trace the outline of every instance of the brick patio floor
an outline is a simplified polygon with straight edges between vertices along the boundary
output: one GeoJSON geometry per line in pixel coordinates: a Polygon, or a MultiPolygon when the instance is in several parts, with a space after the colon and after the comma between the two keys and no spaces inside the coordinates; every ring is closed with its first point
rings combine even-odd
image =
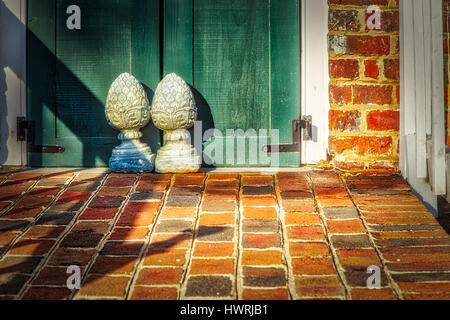
{"type": "Polygon", "coordinates": [[[311,170],[307,172],[281,173],[276,175],[223,173],[180,175],[126,175],[80,171],[46,174],[28,172],[0,175],[0,299],[312,299],[450,299],[450,238],[412,192],[406,182],[399,176],[344,176],[332,171],[311,170]],[[380,266],[382,271],[382,288],[370,290],[366,286],[367,268],[372,265],[380,266]],[[71,291],[67,288],[67,267],[77,265],[82,272],[82,289],[71,291]]]}

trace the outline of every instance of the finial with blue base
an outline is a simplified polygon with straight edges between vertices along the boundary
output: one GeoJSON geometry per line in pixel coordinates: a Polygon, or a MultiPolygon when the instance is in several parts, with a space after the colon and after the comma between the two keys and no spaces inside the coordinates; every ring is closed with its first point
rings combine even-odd
{"type": "Polygon", "coordinates": [[[155,155],[147,144],[140,141],[143,135],[139,130],[144,127],[149,123],[151,117],[150,112],[151,107],[144,89],[142,85],[135,77],[128,73],[123,73],[114,81],[109,91],[105,108],[107,121],[114,129],[122,131],[117,138],[123,142],[113,150],[109,163],[110,170],[114,172],[132,173],[143,172],[150,172],[154,170],[155,155]]]}

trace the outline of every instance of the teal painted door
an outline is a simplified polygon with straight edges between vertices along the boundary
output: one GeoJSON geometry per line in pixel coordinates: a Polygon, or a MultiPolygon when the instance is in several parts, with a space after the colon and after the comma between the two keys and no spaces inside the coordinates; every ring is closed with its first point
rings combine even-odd
{"type": "MultiPolygon", "coordinates": [[[[265,166],[277,164],[261,150],[266,144],[277,143],[287,144],[292,143],[292,120],[300,119],[300,71],[299,0],[165,0],[164,11],[164,74],[175,72],[181,75],[194,89],[202,123],[203,143],[205,154],[215,166],[265,166]]],[[[275,154],[279,166],[300,166],[300,152],[275,154]]]]}
{"type": "MultiPolygon", "coordinates": [[[[172,0],[150,1],[128,0],[29,0],[28,75],[29,119],[36,121],[36,145],[62,145],[67,150],[62,154],[30,153],[30,165],[35,166],[106,166],[112,150],[118,143],[117,132],[108,126],[104,113],[104,106],[109,86],[121,72],[131,72],[148,88],[150,99],[162,75],[175,71],[192,86],[199,110],[199,119],[202,123],[201,135],[192,130],[195,141],[200,141],[206,154],[207,164],[218,166],[265,166],[274,164],[262,150],[263,145],[274,143],[292,143],[292,120],[299,119],[300,101],[299,0],[172,0]],[[66,8],[71,5],[79,5],[82,15],[81,30],[68,30],[66,8]],[[234,138],[241,133],[244,138],[234,138]]],[[[151,124],[144,131],[144,140],[156,151],[160,145],[160,132],[151,124]]],[[[278,162],[279,166],[300,166],[300,152],[279,154],[278,162]]]]}
{"type": "MultiPolygon", "coordinates": [[[[119,144],[117,137],[118,133],[107,124],[104,108],[109,87],[117,76],[124,72],[130,72],[135,76],[148,88],[155,88],[160,79],[161,73],[160,61],[159,6],[158,1],[120,0],[29,0],[29,7],[29,118],[36,121],[36,145],[62,145],[66,151],[61,154],[48,154],[30,153],[30,162],[31,166],[107,166],[112,149],[119,144]],[[81,30],[69,30],[65,24],[69,16],[66,11],[70,5],[78,5],[81,10],[81,30]]],[[[160,132],[150,124],[143,132],[145,139],[155,151],[160,147],[160,132]]],[[[149,89],[148,94],[151,100],[152,93],[149,89]]]]}

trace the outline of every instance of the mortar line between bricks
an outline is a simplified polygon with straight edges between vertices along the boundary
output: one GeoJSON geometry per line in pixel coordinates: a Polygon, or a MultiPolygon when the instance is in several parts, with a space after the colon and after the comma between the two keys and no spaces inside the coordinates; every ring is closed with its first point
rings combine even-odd
{"type": "Polygon", "coordinates": [[[201,190],[200,199],[197,208],[193,226],[193,230],[191,239],[191,243],[187,250],[187,256],[185,265],[183,267],[183,273],[180,282],[178,296],[178,300],[185,300],[185,296],[187,288],[187,284],[189,276],[189,273],[192,262],[193,254],[193,250],[196,240],[198,236],[199,229],[200,213],[202,207],[205,200],[204,195],[206,188],[208,178],[209,180],[209,175],[206,173],[201,190]]]}
{"type": "Polygon", "coordinates": [[[243,186],[242,179],[243,181],[243,175],[239,174],[238,179],[239,186],[238,184],[237,201],[237,216],[235,219],[236,227],[235,234],[237,230],[236,257],[235,278],[234,285],[236,292],[236,300],[243,300],[243,288],[242,279],[240,271],[242,268],[241,263],[241,255],[244,249],[241,249],[242,243],[243,232],[242,231],[242,220],[241,215],[243,215],[243,206],[241,202],[242,198],[243,186]]]}
{"type": "Polygon", "coordinates": [[[4,184],[14,173],[5,173],[4,175],[7,177],[5,178],[1,181],[0,182],[0,186],[4,184]]]}
{"type": "Polygon", "coordinates": [[[163,196],[161,200],[160,206],[156,214],[151,228],[149,228],[149,232],[140,253],[138,262],[135,267],[131,276],[131,280],[127,288],[127,292],[125,297],[125,301],[131,299],[132,293],[135,287],[136,283],[139,273],[142,269],[142,265],[144,261],[144,258],[150,246],[151,240],[152,237],[162,211],[165,206],[167,199],[167,197],[172,187],[174,180],[175,175],[171,175],[170,180],[168,186],[164,191],[163,196]]]}
{"type": "MultiPolygon", "coordinates": [[[[60,195],[58,193],[54,198],[50,204],[48,204],[46,209],[45,209],[35,217],[33,222],[32,222],[20,233],[14,238],[8,246],[6,246],[6,249],[3,254],[0,254],[0,260],[2,260],[6,255],[9,251],[17,242],[35,223],[40,216],[52,205],[56,198],[56,196],[60,195]]],[[[23,197],[37,185],[40,180],[42,176],[41,176],[28,188],[17,197],[9,206],[2,210],[0,214],[0,218],[4,218],[3,217],[8,211],[12,209],[14,205],[18,203],[23,197]]],[[[16,221],[13,219],[7,219],[7,218],[3,220],[5,220],[16,221]]],[[[19,220],[24,220],[29,221],[26,219],[21,219],[19,220]]]]}
{"type": "Polygon", "coordinates": [[[343,287],[344,291],[344,299],[349,300],[349,286],[346,281],[343,271],[340,264],[337,262],[339,261],[336,253],[331,243],[330,236],[327,229],[326,219],[323,213],[323,209],[321,205],[320,201],[315,189],[315,184],[313,179],[308,172],[307,176],[314,198],[319,217],[325,237],[327,245],[330,251],[332,263],[335,270],[340,283],[343,287]]]}
{"type": "Polygon", "coordinates": [[[290,300],[294,300],[294,296],[297,297],[295,289],[295,276],[293,271],[292,262],[292,257],[290,256],[289,247],[290,243],[289,239],[287,235],[287,227],[284,220],[285,214],[283,207],[281,204],[281,198],[277,174],[273,176],[274,191],[278,208],[278,217],[280,224],[281,230],[280,234],[281,240],[282,255],[286,270],[287,284],[287,288],[290,300]]]}
{"type": "Polygon", "coordinates": [[[359,208],[356,204],[354,200],[350,190],[347,184],[346,180],[340,173],[338,175],[344,186],[347,192],[349,197],[357,211],[360,219],[362,221],[363,225],[367,232],[369,238],[376,252],[379,259],[382,264],[385,271],[386,275],[395,294],[399,299],[403,300],[403,296],[400,289],[394,280],[392,276],[385,263],[381,253],[375,241],[359,208]]]}
{"type": "MultiPolygon", "coordinates": [[[[37,276],[47,264],[50,259],[59,246],[66,234],[69,233],[76,220],[78,215],[87,207],[88,200],[79,210],[79,212],[77,213],[69,224],[65,226],[65,230],[60,234],[53,246],[35,269],[30,277],[26,283],[22,287],[17,296],[17,300],[21,300],[26,292],[31,287],[31,283],[34,281],[37,276]]],[[[53,200],[42,213],[38,215],[33,223],[34,226],[36,221],[54,205],[63,193],[66,192],[71,183],[82,173],[77,172],[73,175],[71,179],[69,179],[59,193],[55,196],[53,200]]],[[[93,194],[96,192],[94,190],[93,194]]]]}

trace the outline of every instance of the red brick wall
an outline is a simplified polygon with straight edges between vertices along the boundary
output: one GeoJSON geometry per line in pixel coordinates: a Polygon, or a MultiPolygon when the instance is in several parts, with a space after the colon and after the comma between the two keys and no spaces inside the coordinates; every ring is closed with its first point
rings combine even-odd
{"type": "Polygon", "coordinates": [[[399,85],[400,81],[399,62],[399,21],[398,0],[329,0],[329,64],[330,74],[329,153],[334,164],[345,169],[361,169],[398,168],[399,124],[399,85]],[[381,10],[381,30],[369,30],[367,23],[367,10],[370,5],[378,5],[381,10]]]}

